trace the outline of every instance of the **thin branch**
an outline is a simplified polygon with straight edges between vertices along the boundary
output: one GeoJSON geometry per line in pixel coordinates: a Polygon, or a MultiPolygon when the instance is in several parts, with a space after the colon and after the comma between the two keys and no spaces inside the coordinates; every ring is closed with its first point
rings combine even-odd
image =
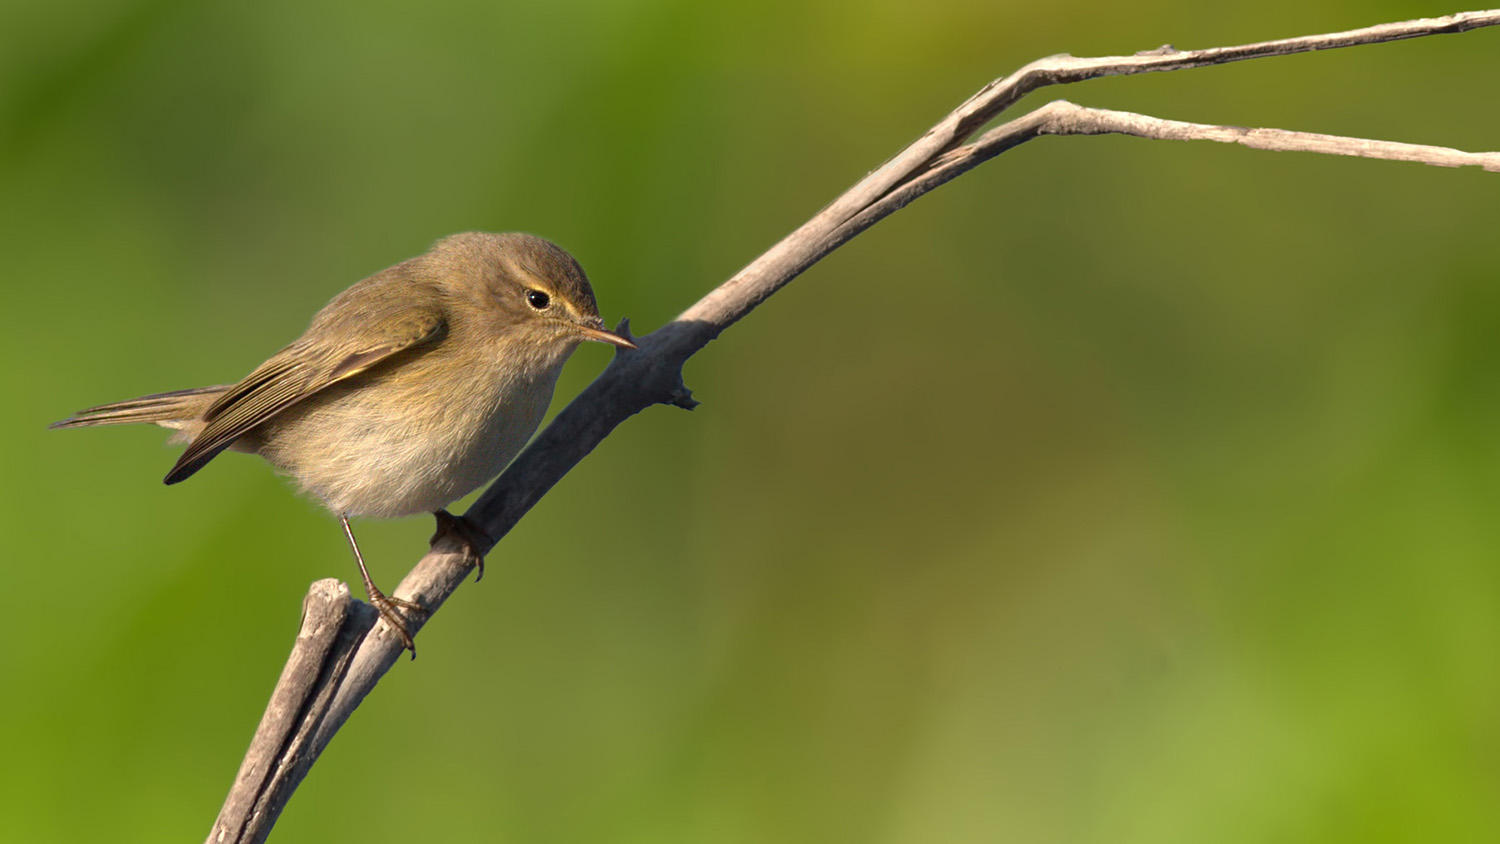
{"type": "Polygon", "coordinates": [[[1410,162],[1443,167],[1477,166],[1491,172],[1500,172],[1500,152],[1468,152],[1445,147],[1394,142],[1286,130],[1203,124],[1163,119],[1135,113],[1081,106],[1065,100],[1055,100],[1017,119],[990,130],[974,142],[950,150],[937,157],[923,174],[897,187],[854,220],[870,215],[883,216],[935,187],[1012,148],[1042,136],[1121,134],[1150,139],[1186,141],[1201,140],[1238,144],[1263,151],[1290,151],[1410,162]]]}
{"type": "MultiPolygon", "coordinates": [[[[1187,141],[1200,140],[1237,144],[1264,151],[1289,151],[1410,162],[1443,167],[1477,166],[1492,172],[1500,172],[1500,152],[1469,152],[1443,147],[1274,129],[1202,124],[1164,119],[1127,112],[1085,107],[1059,99],[1029,114],[1035,135],[1082,135],[1121,134],[1150,139],[1187,141]]],[[[959,159],[965,153],[983,159],[1015,145],[1013,124],[1007,124],[987,133],[974,143],[953,151],[943,158],[959,159]]],[[[941,159],[933,169],[938,169],[948,162],[941,159]]]]}
{"type": "MultiPolygon", "coordinates": [[[[1298,150],[1500,170],[1498,153],[1466,153],[1448,149],[1273,130],[1193,124],[1053,102],[966,143],[973,134],[1028,93],[1042,87],[1108,76],[1209,66],[1244,60],[1463,31],[1500,24],[1500,9],[1240,46],[1183,52],[1167,47],[1129,57],[1077,58],[1062,55],[1039,60],[986,86],[918,139],[664,327],[638,340],[639,351],[620,351],[602,374],[565,408],[464,515],[497,542],[554,485],[625,419],[654,404],[695,405],[680,376],[687,359],[822,257],[909,202],[1004,151],[1041,135],[1121,133],[1160,139],[1208,139],[1273,150],[1298,150]]],[[[209,842],[263,842],[288,798],[328,742],[402,653],[402,641],[368,608],[347,596],[327,598],[327,582],[319,582],[310,596],[303,631],[209,842]],[[350,606],[333,636],[321,614],[315,622],[313,608],[341,602],[350,606]]],[[[419,561],[393,593],[427,607],[429,619],[471,571],[463,550],[443,540],[419,561]]],[[[413,618],[408,624],[414,634],[427,618],[413,618]]]]}
{"type": "Polygon", "coordinates": [[[373,608],[352,599],[347,585],[333,578],[315,582],[304,600],[301,628],[262,721],[236,777],[234,785],[208,839],[211,843],[249,840],[246,830],[263,829],[266,834],[300,780],[306,775],[317,755],[307,753],[307,738],[326,716],[335,690],[341,685],[352,655],[379,615],[373,608]]]}
{"type": "Polygon", "coordinates": [[[1454,34],[1500,24],[1500,9],[1456,13],[1442,17],[1381,24],[1347,31],[1197,50],[1179,50],[1169,44],[1127,57],[1078,58],[1065,54],[1040,59],[984,87],[927,135],[943,128],[954,116],[958,119],[947,142],[954,147],[1027,94],[1044,87],[1113,76],[1190,69],[1248,60],[1388,42],[1441,34],[1454,34]]]}

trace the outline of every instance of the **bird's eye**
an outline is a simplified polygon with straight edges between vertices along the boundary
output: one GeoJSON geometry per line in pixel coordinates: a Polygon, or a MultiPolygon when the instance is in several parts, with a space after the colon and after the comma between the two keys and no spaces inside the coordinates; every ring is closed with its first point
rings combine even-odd
{"type": "Polygon", "coordinates": [[[527,290],[526,299],[529,305],[537,310],[544,310],[550,306],[550,299],[547,293],[535,289],[527,290]]]}

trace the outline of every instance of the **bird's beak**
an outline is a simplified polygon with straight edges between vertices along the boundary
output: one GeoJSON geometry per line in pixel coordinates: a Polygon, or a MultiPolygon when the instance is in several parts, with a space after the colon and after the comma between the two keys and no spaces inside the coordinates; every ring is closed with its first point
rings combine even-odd
{"type": "Polygon", "coordinates": [[[611,344],[622,348],[637,349],[637,344],[621,334],[600,327],[588,326],[579,326],[580,333],[588,339],[611,344]]]}

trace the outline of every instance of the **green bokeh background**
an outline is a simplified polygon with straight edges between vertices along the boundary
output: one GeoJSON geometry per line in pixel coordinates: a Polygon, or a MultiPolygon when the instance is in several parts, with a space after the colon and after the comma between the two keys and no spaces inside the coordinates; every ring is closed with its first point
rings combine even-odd
{"type": "MultiPolygon", "coordinates": [[[[632,842],[1486,842],[1500,840],[1500,286],[1496,270],[1500,175],[1119,138],[1046,139],[1001,157],[902,211],[824,261],[689,363],[699,411],[655,408],[624,424],[497,548],[484,583],[463,588],[333,744],[283,816],[273,841],[632,842]]],[[[182,487],[159,484],[174,455],[153,428],[49,433],[44,425],[88,404],[237,378],[300,331],[314,310],[346,285],[459,229],[532,230],[565,245],[588,267],[606,317],[655,329],[989,80],[1041,55],[1213,46],[1455,11],[1432,3],[780,2],[738,6],[667,0],[536,3],[11,3],[0,5],[0,331],[7,411],[0,420],[6,635],[0,719],[0,841],[194,842],[207,832],[291,642],[308,582],[354,572],[336,523],[256,460],[229,455],[182,487]]],[[[1190,120],[1291,128],[1483,149],[1500,149],[1500,31],[1088,84],[1061,93],[1084,103],[1190,120]]],[[[358,525],[379,580],[393,583],[426,545],[427,519],[358,525]]],[[[568,365],[558,407],[606,364],[608,349],[589,346],[568,365]]]]}

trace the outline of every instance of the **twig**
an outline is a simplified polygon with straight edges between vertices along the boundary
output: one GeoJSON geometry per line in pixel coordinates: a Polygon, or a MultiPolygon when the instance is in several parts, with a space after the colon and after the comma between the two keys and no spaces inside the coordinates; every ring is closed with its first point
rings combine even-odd
{"type": "Polygon", "coordinates": [[[1031,136],[1121,134],[1157,140],[1203,140],[1235,144],[1266,151],[1292,151],[1410,162],[1446,167],[1478,166],[1492,172],[1500,172],[1500,152],[1471,153],[1450,148],[1273,129],[1201,124],[1163,119],[1127,112],[1085,107],[1063,100],[1054,101],[1019,119],[986,133],[976,142],[954,150],[935,162],[934,172],[970,157],[983,161],[1031,136]]]}
{"type": "Polygon", "coordinates": [[[236,777],[235,783],[210,835],[209,841],[244,841],[249,830],[264,829],[257,840],[262,840],[298,783],[304,777],[318,754],[308,753],[307,740],[327,716],[334,692],[342,683],[354,651],[379,615],[373,608],[352,599],[347,585],[333,578],[315,582],[304,600],[302,626],[256,735],[236,777]]]}
{"type": "MultiPolygon", "coordinates": [[[[1236,61],[1463,31],[1500,24],[1500,9],[1241,46],[1185,51],[1167,47],[1127,57],[1041,59],[987,85],[930,130],[671,322],[639,340],[640,351],[620,351],[604,372],[554,419],[465,515],[498,542],[545,493],[626,418],[654,404],[695,405],[680,375],[686,360],[818,260],[900,207],[993,156],[1041,135],[1122,133],[1157,139],[1206,139],[1274,150],[1298,150],[1500,170],[1500,153],[1467,153],[1449,149],[1274,130],[1201,125],[1053,102],[965,144],[973,134],[1032,90],[1107,76],[1202,67],[1236,61]]],[[[343,592],[330,599],[328,581],[320,581],[310,594],[303,631],[209,841],[213,844],[264,841],[287,799],[329,741],[402,652],[402,644],[383,621],[372,625],[373,612],[343,592]],[[339,618],[337,606],[350,608],[339,618]]],[[[470,568],[460,548],[440,543],[421,559],[393,593],[436,611],[466,577],[470,568]]],[[[409,623],[414,634],[427,619],[416,618],[409,623]]]]}

